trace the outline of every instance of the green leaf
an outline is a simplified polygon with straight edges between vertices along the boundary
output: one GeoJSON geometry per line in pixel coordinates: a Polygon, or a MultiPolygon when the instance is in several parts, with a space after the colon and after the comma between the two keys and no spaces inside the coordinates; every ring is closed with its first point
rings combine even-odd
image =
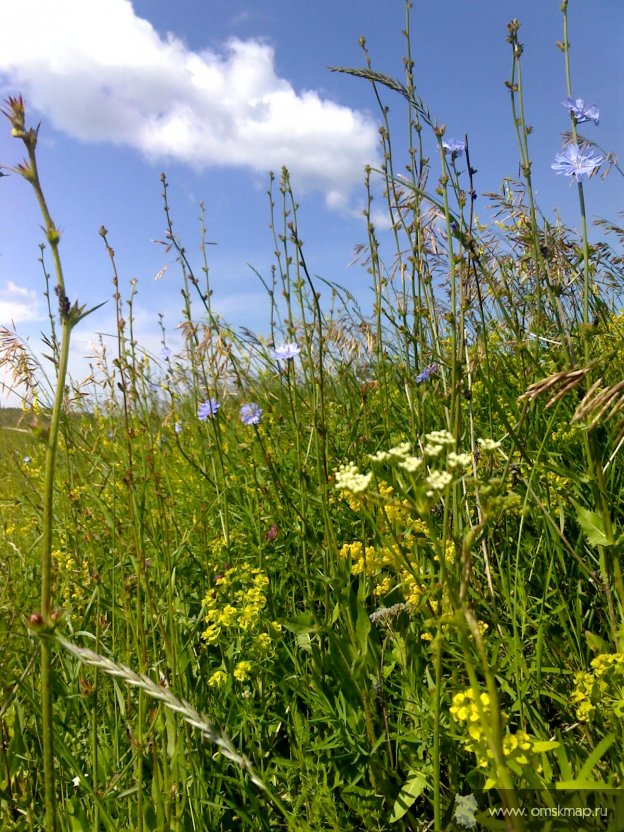
{"type": "Polygon", "coordinates": [[[559,747],[560,743],[557,741],[552,740],[550,741],[537,741],[533,743],[532,748],[533,751],[540,753],[549,751],[559,747]]]}
{"type": "Polygon", "coordinates": [[[311,641],[309,633],[304,631],[296,633],[296,639],[298,646],[302,649],[306,651],[311,651],[311,641]]]}
{"type": "Polygon", "coordinates": [[[368,645],[368,636],[372,627],[369,616],[364,606],[358,603],[357,621],[356,624],[356,637],[361,654],[366,656],[368,645]]]}
{"type": "Polygon", "coordinates": [[[285,628],[294,633],[307,633],[316,632],[318,629],[314,616],[310,613],[302,613],[283,622],[285,628]]]}
{"type": "Polygon", "coordinates": [[[602,738],[587,759],[584,764],[578,775],[578,780],[586,780],[615,741],[617,736],[612,733],[602,738]]]}
{"type": "Polygon", "coordinates": [[[609,790],[609,785],[603,781],[595,781],[588,779],[584,779],[576,778],[576,779],[565,781],[560,781],[554,784],[555,791],[569,791],[571,792],[586,791],[601,793],[609,790]]]}
{"type": "Polygon", "coordinates": [[[390,823],[394,823],[404,816],[411,807],[415,801],[422,793],[427,785],[427,781],[421,773],[411,770],[405,783],[395,801],[389,821],[390,823]]]}
{"type": "Polygon", "coordinates": [[[457,824],[468,829],[472,829],[476,827],[476,821],[475,816],[478,811],[478,806],[475,798],[473,794],[463,795],[458,795],[455,796],[453,817],[457,824]]]}
{"type": "Polygon", "coordinates": [[[91,314],[105,305],[109,301],[105,301],[85,311],[85,306],[79,306],[77,302],[74,303],[69,312],[68,317],[68,321],[71,327],[72,328],[76,326],[79,322],[91,314]]]}
{"type": "Polygon", "coordinates": [[[613,545],[614,541],[606,535],[603,519],[598,513],[582,507],[576,501],[572,500],[576,509],[577,519],[586,536],[589,543],[594,546],[609,546],[613,545]]]}
{"type": "Polygon", "coordinates": [[[586,630],[585,635],[586,643],[591,651],[596,654],[606,653],[610,652],[610,648],[608,642],[591,632],[586,630]]]}

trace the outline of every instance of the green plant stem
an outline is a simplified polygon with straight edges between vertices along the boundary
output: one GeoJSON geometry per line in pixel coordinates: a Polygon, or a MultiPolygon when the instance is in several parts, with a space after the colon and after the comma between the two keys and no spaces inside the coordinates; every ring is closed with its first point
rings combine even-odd
{"type": "Polygon", "coordinates": [[[433,797],[434,819],[434,831],[438,832],[442,829],[441,800],[441,727],[440,721],[441,713],[442,669],[442,634],[438,618],[434,662],[435,674],[433,745],[433,781],[434,793],[433,797]]]}
{"type": "MultiPolygon", "coordinates": [[[[60,235],[50,215],[40,181],[36,159],[37,129],[26,129],[23,99],[19,98],[8,98],[8,110],[2,111],[12,124],[12,136],[23,140],[29,159],[12,170],[30,183],[33,188],[44,222],[44,228],[52,253],[57,284],[56,293],[59,299],[61,325],[61,347],[56,358],[56,386],[51,419],[47,434],[44,482],[42,499],[43,505],[41,564],[41,619],[46,628],[53,624],[52,581],[52,558],[54,503],[54,483],[61,418],[68,362],[70,337],[72,326],[69,302],[66,295],[63,271],[59,253],[60,235]]],[[[53,728],[53,702],[51,678],[52,647],[43,639],[41,644],[40,695],[44,773],[45,819],[47,832],[57,832],[58,825],[55,778],[55,762],[53,728]]]]}
{"type": "Polygon", "coordinates": [[[458,332],[458,300],[456,258],[453,248],[453,236],[451,224],[451,215],[448,197],[448,174],[444,149],[442,143],[442,132],[437,134],[442,173],[440,184],[448,249],[449,277],[451,300],[450,324],[451,328],[451,376],[450,407],[448,411],[448,426],[455,438],[457,450],[461,429],[461,400],[460,391],[462,367],[462,356],[463,332],[458,332]]]}
{"type": "MultiPolygon", "coordinates": [[[[582,182],[577,179],[577,184],[581,222],[581,234],[583,257],[583,313],[582,340],[584,357],[586,366],[590,364],[591,359],[590,344],[590,250],[588,236],[586,207],[582,182]]],[[[592,475],[591,485],[594,501],[599,507],[604,529],[609,539],[613,539],[613,535],[608,496],[606,492],[599,456],[592,436],[586,432],[583,436],[584,448],[587,465],[592,475]]],[[[613,556],[613,547],[599,547],[600,570],[607,590],[607,601],[613,641],[617,646],[619,638],[618,628],[611,590],[612,584],[612,575],[615,575],[616,591],[620,605],[624,610],[624,588],[619,564],[613,556]]],[[[568,0],[563,0],[561,7],[563,18],[563,37],[562,48],[564,59],[567,95],[572,98],[572,91],[568,31],[568,0]]],[[[574,141],[578,145],[578,137],[576,121],[571,111],[571,130],[574,141]]],[[[587,384],[591,384],[591,369],[587,374],[587,384]]]]}
{"type": "MultiPolygon", "coordinates": [[[[33,187],[44,221],[44,228],[51,249],[57,283],[56,291],[59,298],[61,323],[61,342],[58,360],[55,394],[46,450],[43,495],[43,522],[41,572],[41,615],[46,625],[51,623],[52,609],[52,558],[54,503],[54,484],[60,426],[68,363],[71,330],[72,326],[69,316],[69,303],[66,298],[63,272],[58,248],[60,236],[50,215],[40,182],[35,152],[37,133],[31,130],[22,137],[27,149],[29,158],[28,175],[23,174],[33,187]]],[[[51,678],[52,644],[43,639],[41,645],[41,672],[40,681],[46,828],[47,832],[56,832],[58,826],[55,779],[55,762],[53,728],[53,700],[51,678]]]]}

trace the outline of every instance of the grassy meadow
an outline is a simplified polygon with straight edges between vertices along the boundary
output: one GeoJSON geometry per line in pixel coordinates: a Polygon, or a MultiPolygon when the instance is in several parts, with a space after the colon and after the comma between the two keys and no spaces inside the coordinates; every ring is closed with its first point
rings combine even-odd
{"type": "Polygon", "coordinates": [[[381,109],[384,166],[366,173],[365,189],[381,178],[395,251],[382,262],[378,231],[369,220],[367,244],[357,254],[370,279],[372,309],[363,311],[349,291],[313,276],[287,171],[272,178],[267,209],[275,239],[275,269],[263,277],[268,311],[264,333],[236,330],[213,312],[207,254],[198,265],[188,252],[198,247],[179,236],[162,177],[167,239],[179,265],[181,349],[172,350],[164,328],[160,354],[147,354],[133,336],[134,287],[119,277],[113,241],[102,227],[103,256],[110,258],[118,337],[101,343],[92,358],[93,378],[79,386],[65,376],[71,331],[90,324],[62,271],[62,244],[38,178],[36,141],[19,97],[4,103],[9,126],[27,154],[15,173],[33,188],[43,210],[45,286],[50,312],[44,368],[16,333],[2,329],[1,360],[21,385],[23,408],[1,411],[0,560],[0,828],[17,832],[283,830],[287,832],[496,829],[624,829],[624,585],[621,568],[624,545],[624,342],[622,230],[608,222],[588,230],[585,201],[602,174],[621,175],[613,157],[577,135],[592,119],[581,107],[562,109],[562,128],[581,159],[559,159],[579,207],[578,233],[542,216],[532,194],[529,129],[524,121],[517,25],[508,26],[512,73],[509,85],[522,176],[488,197],[490,224],[475,221],[469,146],[448,140],[416,93],[409,50],[401,82],[367,69],[350,72],[404,109],[410,153],[393,159],[387,113],[381,109]],[[424,157],[421,136],[434,132],[440,158],[424,157]]]}

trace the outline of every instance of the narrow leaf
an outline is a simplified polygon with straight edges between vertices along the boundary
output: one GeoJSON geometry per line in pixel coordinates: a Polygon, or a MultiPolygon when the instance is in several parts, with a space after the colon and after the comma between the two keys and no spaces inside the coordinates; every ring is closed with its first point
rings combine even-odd
{"type": "Polygon", "coordinates": [[[415,801],[422,793],[427,786],[427,782],[423,775],[419,773],[413,774],[411,772],[407,779],[395,801],[389,821],[393,823],[402,818],[411,807],[415,801]]]}

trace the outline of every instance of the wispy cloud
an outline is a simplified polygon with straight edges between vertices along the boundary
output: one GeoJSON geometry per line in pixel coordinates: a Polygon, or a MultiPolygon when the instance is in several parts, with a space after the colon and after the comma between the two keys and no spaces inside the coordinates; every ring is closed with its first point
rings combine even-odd
{"type": "Polygon", "coordinates": [[[202,168],[208,166],[243,167],[262,173],[288,166],[298,187],[322,190],[330,207],[342,207],[351,188],[362,180],[362,166],[377,158],[377,129],[370,116],[323,98],[316,90],[296,91],[289,81],[276,75],[273,47],[259,39],[230,39],[218,50],[191,51],[174,33],[162,38],[150,22],[137,16],[130,0],[4,0],[0,32],[0,71],[5,75],[4,86],[23,91],[35,108],[47,116],[56,128],[79,140],[108,142],[133,147],[152,159],[174,159],[202,168]]]}
{"type": "Polygon", "coordinates": [[[0,325],[9,326],[14,324],[39,320],[41,316],[38,296],[35,291],[20,286],[8,280],[0,291],[0,325]]]}

